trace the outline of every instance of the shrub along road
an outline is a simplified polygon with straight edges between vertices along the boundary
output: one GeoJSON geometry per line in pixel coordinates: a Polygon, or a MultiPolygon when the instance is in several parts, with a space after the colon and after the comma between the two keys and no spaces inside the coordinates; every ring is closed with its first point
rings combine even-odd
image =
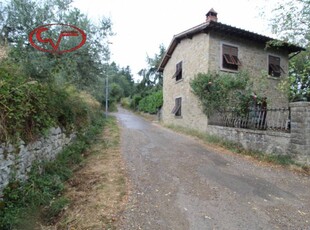
{"type": "Polygon", "coordinates": [[[116,116],[121,125],[121,150],[125,160],[131,187],[129,195],[129,202],[117,228],[122,229],[239,229],[310,229],[310,181],[309,176],[280,167],[263,164],[250,158],[233,154],[227,151],[220,151],[204,144],[195,139],[172,131],[137,116],[132,113],[120,108],[116,116]]]}

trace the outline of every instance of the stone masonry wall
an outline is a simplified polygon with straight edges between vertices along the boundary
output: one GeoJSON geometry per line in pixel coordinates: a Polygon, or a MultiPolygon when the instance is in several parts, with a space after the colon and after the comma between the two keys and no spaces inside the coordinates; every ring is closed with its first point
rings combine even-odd
{"type": "Polygon", "coordinates": [[[290,141],[291,134],[287,133],[267,131],[244,129],[226,127],[209,125],[207,130],[208,134],[214,135],[218,137],[222,138],[226,140],[241,144],[245,149],[258,151],[269,154],[284,155],[289,155],[290,141]]]}
{"type": "Polygon", "coordinates": [[[291,113],[291,128],[290,133],[274,132],[269,130],[265,131],[244,129],[226,127],[209,125],[207,129],[207,133],[236,143],[240,143],[245,149],[255,150],[263,152],[268,154],[285,155],[293,156],[296,161],[302,164],[310,165],[310,102],[294,102],[290,103],[291,113]]]}
{"type": "Polygon", "coordinates": [[[205,34],[200,34],[190,39],[183,39],[178,45],[174,51],[172,56],[165,68],[163,73],[164,77],[163,92],[164,102],[162,112],[162,119],[165,124],[173,124],[187,127],[197,129],[202,131],[206,129],[207,125],[207,118],[203,113],[199,101],[192,92],[189,84],[191,79],[199,72],[208,72],[208,41],[209,37],[205,34]],[[182,97],[182,118],[176,118],[171,112],[175,105],[175,98],[182,97]],[[182,75],[182,79],[178,81],[174,78],[172,78],[176,70],[176,64],[182,60],[182,67],[183,71],[182,75]]]}
{"type": "Polygon", "coordinates": [[[290,103],[291,113],[291,129],[290,152],[296,155],[297,160],[303,163],[310,165],[310,102],[294,102],[290,103]]]}
{"type": "Polygon", "coordinates": [[[12,145],[4,143],[0,145],[0,197],[4,187],[9,183],[9,181],[13,175],[19,180],[24,181],[27,179],[27,174],[30,170],[34,161],[49,161],[54,160],[58,153],[75,138],[75,133],[68,136],[59,128],[51,128],[47,137],[43,137],[36,141],[27,145],[21,141],[17,148],[12,145]]]}
{"type": "Polygon", "coordinates": [[[223,72],[228,71],[221,69],[222,63],[221,48],[223,43],[238,47],[238,56],[242,64],[239,70],[245,70],[249,72],[253,78],[254,82],[253,91],[256,91],[260,96],[267,96],[268,108],[276,107],[281,108],[289,106],[288,98],[279,90],[279,83],[287,77],[288,69],[288,53],[284,51],[265,49],[265,45],[257,43],[253,41],[245,41],[240,38],[227,35],[222,35],[211,31],[209,34],[203,33],[196,35],[191,38],[183,39],[179,42],[165,67],[163,74],[163,92],[164,102],[162,110],[162,121],[166,124],[172,124],[194,129],[209,133],[242,144],[244,148],[250,149],[272,154],[293,154],[298,161],[310,165],[310,102],[305,102],[291,103],[291,133],[287,133],[241,129],[213,126],[208,126],[208,120],[206,115],[202,112],[202,108],[199,101],[191,91],[190,82],[197,73],[210,71],[223,72]],[[280,64],[285,73],[282,73],[280,78],[275,78],[267,75],[268,71],[268,55],[277,56],[281,58],[280,64]],[[175,105],[175,99],[182,96],[182,117],[177,117],[171,113],[175,105]],[[178,81],[173,77],[176,70],[176,64],[182,61],[182,79],[178,81]]]}
{"type": "Polygon", "coordinates": [[[284,107],[288,107],[288,100],[287,95],[279,90],[279,82],[287,77],[288,69],[288,55],[287,51],[281,51],[269,49],[266,50],[264,44],[258,44],[253,41],[246,41],[240,38],[220,34],[213,32],[210,36],[209,43],[210,48],[209,53],[210,57],[209,68],[210,71],[217,71],[228,72],[221,68],[222,64],[222,52],[221,50],[222,44],[232,45],[233,46],[238,47],[238,57],[242,64],[239,68],[240,72],[246,70],[251,76],[254,83],[253,91],[262,96],[267,96],[268,107],[275,107],[279,108],[284,107]],[[285,73],[282,73],[280,78],[267,76],[268,70],[268,56],[270,55],[276,56],[280,57],[280,64],[285,73]]]}
{"type": "Polygon", "coordinates": [[[245,41],[237,37],[226,36],[211,32],[211,34],[202,33],[186,39],[182,39],[175,49],[164,70],[163,75],[164,82],[163,87],[163,92],[164,102],[162,112],[162,119],[165,124],[173,124],[195,129],[202,131],[206,131],[208,122],[207,117],[203,112],[198,100],[192,92],[189,84],[190,80],[194,78],[196,74],[201,72],[216,71],[227,72],[221,68],[221,46],[223,43],[232,45],[238,47],[238,54],[239,58],[242,63],[240,70],[248,70],[257,83],[253,88],[258,94],[267,96],[268,103],[268,107],[288,107],[288,100],[286,96],[278,90],[278,85],[282,79],[286,77],[285,73],[279,78],[265,77],[264,81],[259,77],[268,73],[268,54],[281,57],[281,66],[287,74],[288,72],[288,61],[286,52],[282,52],[270,50],[265,50],[265,46],[249,41],[245,41]],[[175,104],[175,98],[182,97],[182,117],[176,117],[171,112],[175,104]],[[182,60],[183,75],[181,80],[177,81],[172,77],[176,70],[176,64],[182,60]]]}

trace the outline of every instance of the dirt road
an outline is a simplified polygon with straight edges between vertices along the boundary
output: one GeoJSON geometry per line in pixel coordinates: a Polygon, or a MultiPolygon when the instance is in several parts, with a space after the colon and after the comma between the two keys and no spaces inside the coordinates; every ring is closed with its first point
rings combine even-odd
{"type": "Polygon", "coordinates": [[[282,168],[260,165],[256,162],[233,154],[218,152],[200,143],[193,138],[182,135],[166,129],[155,123],[149,122],[123,109],[120,109],[116,116],[121,126],[121,150],[124,156],[129,178],[132,186],[128,205],[119,227],[121,229],[174,229],[178,230],[187,229],[230,229],[310,229],[310,178],[282,168]]]}

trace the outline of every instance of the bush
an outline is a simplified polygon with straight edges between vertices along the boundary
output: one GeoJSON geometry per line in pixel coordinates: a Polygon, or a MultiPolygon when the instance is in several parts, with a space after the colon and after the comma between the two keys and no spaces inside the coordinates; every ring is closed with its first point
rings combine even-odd
{"type": "Polygon", "coordinates": [[[138,109],[141,111],[146,112],[151,114],[155,114],[161,108],[163,104],[163,94],[162,90],[155,92],[140,100],[139,103],[138,109]]]}
{"type": "Polygon", "coordinates": [[[49,108],[49,112],[56,124],[64,128],[68,131],[70,131],[74,129],[78,130],[90,124],[90,122],[95,113],[99,111],[100,107],[100,104],[94,105],[95,99],[92,99],[91,96],[84,93],[79,92],[74,86],[60,87],[55,85],[51,85],[49,89],[48,96],[50,99],[48,107],[49,108]]]}
{"type": "MultiPolygon", "coordinates": [[[[211,73],[199,73],[190,83],[192,89],[194,94],[199,98],[202,105],[205,114],[210,115],[214,113],[220,113],[230,108],[234,108],[237,112],[244,113],[248,107],[253,97],[252,86],[253,82],[251,82],[248,74],[243,72],[235,74],[211,73]]],[[[261,101],[264,99],[261,97],[257,97],[257,101],[261,101]]]]}
{"type": "Polygon", "coordinates": [[[135,94],[132,99],[130,103],[130,108],[134,110],[137,110],[138,108],[139,103],[142,98],[141,95],[137,94],[135,94]]]}
{"type": "Polygon", "coordinates": [[[0,85],[0,142],[9,141],[7,140],[20,138],[24,140],[30,140],[35,138],[43,131],[56,123],[55,121],[49,113],[48,87],[47,86],[27,78],[20,73],[12,71],[12,69],[0,67],[0,78],[1,76],[0,85]]]}
{"type": "Polygon", "coordinates": [[[127,97],[128,98],[122,98],[121,101],[121,106],[124,108],[129,109],[131,104],[131,99],[127,97]]]}
{"type": "Polygon", "coordinates": [[[102,131],[103,119],[102,113],[100,113],[100,104],[87,93],[78,91],[75,87],[68,85],[59,86],[51,82],[44,82],[35,81],[20,71],[18,67],[11,63],[7,62],[2,62],[0,68],[0,143],[9,141],[13,144],[20,139],[28,142],[32,141],[41,136],[52,126],[60,126],[67,131],[78,131],[76,142],[71,145],[58,155],[56,160],[52,162],[39,162],[33,166],[26,182],[21,182],[17,180],[12,180],[4,190],[0,200],[0,229],[34,229],[34,223],[27,223],[37,218],[41,218],[49,220],[58,214],[68,202],[66,199],[59,198],[64,189],[64,181],[71,176],[73,168],[81,162],[83,158],[81,154],[89,147],[98,132],[102,131]],[[40,216],[42,209],[45,216],[40,216]]]}
{"type": "Polygon", "coordinates": [[[54,84],[41,83],[25,76],[19,72],[16,66],[2,64],[4,65],[0,69],[0,143],[10,141],[14,142],[19,139],[21,139],[27,142],[34,140],[43,134],[49,128],[53,126],[60,126],[68,131],[82,128],[88,125],[94,113],[99,110],[99,105],[96,107],[88,102],[82,98],[81,93],[71,86],[67,87],[61,87],[54,84]]]}

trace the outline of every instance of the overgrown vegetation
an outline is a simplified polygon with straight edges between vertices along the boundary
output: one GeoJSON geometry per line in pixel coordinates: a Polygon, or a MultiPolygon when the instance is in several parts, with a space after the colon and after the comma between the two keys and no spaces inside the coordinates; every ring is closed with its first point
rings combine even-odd
{"type": "Polygon", "coordinates": [[[306,50],[295,56],[289,61],[289,80],[285,82],[284,87],[289,96],[291,101],[310,101],[310,30],[310,4],[309,0],[287,0],[283,1],[278,1],[275,8],[272,13],[272,17],[270,22],[273,32],[284,41],[298,44],[306,48],[306,50]]]}
{"type": "Polygon", "coordinates": [[[52,84],[42,83],[27,77],[15,66],[10,63],[2,63],[0,70],[1,79],[0,84],[0,143],[11,141],[16,141],[20,139],[27,141],[35,140],[38,136],[43,135],[46,130],[53,126],[59,126],[68,131],[78,130],[83,127],[89,124],[90,117],[92,113],[89,105],[82,100],[80,94],[74,86],[70,86],[63,87],[52,84]]]}
{"type": "Polygon", "coordinates": [[[204,113],[208,115],[211,115],[215,113],[220,113],[225,111],[228,109],[234,109],[235,112],[241,114],[246,114],[248,109],[253,101],[254,97],[257,104],[262,103],[263,98],[253,93],[253,82],[250,81],[249,75],[245,72],[240,72],[235,74],[221,73],[210,73],[199,73],[190,83],[192,89],[194,94],[199,98],[202,105],[204,113]]]}
{"type": "MultiPolygon", "coordinates": [[[[10,0],[0,5],[1,18],[0,25],[0,42],[7,54],[3,55],[0,64],[0,143],[10,141],[14,143],[20,139],[27,141],[34,140],[52,126],[60,126],[68,131],[77,130],[89,124],[91,112],[87,105],[80,99],[79,95],[82,90],[86,90],[98,99],[102,95],[95,94],[98,83],[103,82],[103,64],[109,57],[109,51],[106,39],[112,34],[110,19],[103,18],[97,24],[90,21],[87,16],[83,14],[77,9],[71,7],[71,0],[63,1],[54,0],[50,1],[22,0],[10,0]],[[37,27],[49,23],[58,23],[73,24],[85,31],[89,42],[75,52],[60,55],[38,51],[31,46],[28,40],[28,33],[37,27]]],[[[65,43],[71,43],[69,38],[65,43]]]]}
{"type": "Polygon", "coordinates": [[[39,83],[37,81],[29,80],[22,75],[22,73],[16,73],[16,68],[10,68],[2,66],[0,68],[0,77],[1,75],[0,85],[0,144],[11,139],[16,139],[20,138],[24,140],[30,140],[34,137],[40,134],[47,128],[53,125],[56,125],[56,121],[51,114],[47,111],[52,109],[48,100],[48,92],[49,90],[47,86],[39,83]]]}
{"type": "MultiPolygon", "coordinates": [[[[58,0],[10,0],[0,5],[0,46],[4,46],[8,53],[8,60],[16,65],[27,78],[40,82],[62,86],[73,85],[78,90],[86,91],[92,95],[104,105],[105,99],[106,78],[109,78],[110,87],[109,88],[109,96],[111,108],[115,108],[121,97],[126,97],[133,94],[134,84],[129,66],[125,67],[120,67],[113,63],[109,63],[110,57],[109,40],[114,34],[112,30],[112,23],[110,19],[102,16],[98,21],[91,20],[88,16],[82,13],[79,9],[72,7],[73,0],[60,1],[58,0]],[[28,40],[28,36],[31,31],[39,26],[45,25],[50,23],[59,24],[68,24],[76,26],[85,32],[87,36],[87,42],[80,48],[73,52],[60,55],[53,53],[42,52],[35,49],[31,46],[28,40]]],[[[69,45],[75,40],[63,39],[61,45],[69,45]]],[[[56,40],[58,35],[55,31],[53,39],[56,40]]]]}
{"type": "Polygon", "coordinates": [[[162,107],[163,101],[163,95],[162,91],[163,81],[162,73],[157,72],[157,70],[163,57],[165,53],[165,49],[163,45],[160,45],[159,50],[159,54],[155,54],[153,58],[147,56],[148,67],[139,71],[139,74],[142,78],[141,82],[135,85],[135,89],[130,101],[130,108],[134,110],[138,110],[144,112],[152,114],[156,113],[162,107]]]}
{"type": "Polygon", "coordinates": [[[68,147],[58,155],[55,161],[51,162],[39,162],[35,164],[30,173],[28,181],[23,183],[17,180],[11,181],[4,191],[3,198],[0,202],[0,229],[34,229],[37,220],[43,220],[47,222],[52,221],[55,217],[61,213],[63,209],[70,201],[60,195],[64,192],[64,183],[72,174],[75,168],[80,166],[78,165],[82,163],[83,157],[82,153],[84,153],[95,140],[97,135],[102,132],[104,121],[102,115],[97,114],[98,116],[91,121],[91,125],[83,133],[79,133],[74,143],[68,147]],[[24,226],[30,226],[27,228],[24,226]]]}
{"type": "MultiPolygon", "coordinates": [[[[69,147],[58,155],[55,162],[37,162],[32,168],[27,182],[23,182],[13,179],[5,189],[0,198],[0,229],[32,229],[37,219],[51,220],[58,215],[69,202],[66,198],[60,197],[64,189],[64,182],[70,177],[74,170],[82,161],[84,152],[96,138],[96,134],[102,130],[103,122],[102,113],[100,109],[105,100],[105,80],[109,75],[111,106],[119,101],[121,97],[132,95],[133,81],[129,67],[123,68],[119,67],[114,63],[108,64],[110,56],[108,39],[113,35],[111,22],[109,18],[102,17],[99,21],[95,22],[75,8],[71,6],[72,0],[61,1],[57,0],[9,0],[0,4],[0,137],[0,143],[7,142],[14,144],[21,140],[30,142],[45,134],[50,127],[58,126],[70,133],[77,130],[77,140],[69,147]],[[87,35],[87,41],[84,46],[73,52],[61,54],[41,52],[33,48],[28,41],[28,34],[36,27],[52,23],[73,25],[83,30],[87,35]]],[[[70,45],[71,39],[64,39],[64,46],[70,45]]],[[[52,38],[57,39],[58,34],[52,38]]]]}
{"type": "Polygon", "coordinates": [[[163,94],[162,90],[159,90],[159,91],[152,93],[139,101],[139,105],[138,107],[139,111],[141,111],[152,114],[156,114],[161,107],[163,103],[163,94]]]}
{"type": "Polygon", "coordinates": [[[288,83],[286,87],[287,90],[291,101],[310,101],[310,63],[309,59],[310,57],[309,48],[307,48],[307,50],[302,52],[302,53],[293,58],[290,62],[289,74],[288,83]]]}
{"type": "MultiPolygon", "coordinates": [[[[114,63],[114,62],[112,63],[106,67],[105,73],[108,78],[108,87],[109,93],[108,97],[109,101],[109,110],[112,111],[116,111],[116,107],[118,103],[120,103],[121,99],[125,97],[130,97],[134,94],[135,90],[135,87],[130,68],[128,66],[125,68],[121,68],[114,63]]],[[[105,105],[105,94],[101,99],[102,104],[105,105]]],[[[107,86],[105,80],[102,90],[105,90],[107,86]]]]}
{"type": "MultiPolygon", "coordinates": [[[[61,1],[55,0],[45,0],[41,1],[35,0],[10,0],[0,5],[1,18],[0,23],[0,45],[9,46],[9,54],[8,59],[17,64],[22,71],[26,76],[42,82],[53,82],[60,85],[69,84],[75,85],[79,89],[85,90],[92,92],[97,84],[102,85],[104,77],[103,71],[106,63],[110,58],[108,38],[113,35],[112,28],[112,24],[109,18],[102,17],[98,22],[91,21],[85,14],[81,13],[78,9],[71,6],[72,0],[61,1]],[[28,37],[29,33],[36,28],[49,23],[60,24],[60,23],[73,25],[83,30],[87,35],[87,41],[84,46],[74,52],[59,55],[55,53],[42,52],[35,49],[31,46],[28,37]]],[[[74,40],[64,39],[63,43],[67,43],[74,42],[74,40]]],[[[55,32],[56,37],[52,37],[55,41],[59,34],[55,32]]],[[[97,97],[101,95],[94,95],[97,97]]]]}

